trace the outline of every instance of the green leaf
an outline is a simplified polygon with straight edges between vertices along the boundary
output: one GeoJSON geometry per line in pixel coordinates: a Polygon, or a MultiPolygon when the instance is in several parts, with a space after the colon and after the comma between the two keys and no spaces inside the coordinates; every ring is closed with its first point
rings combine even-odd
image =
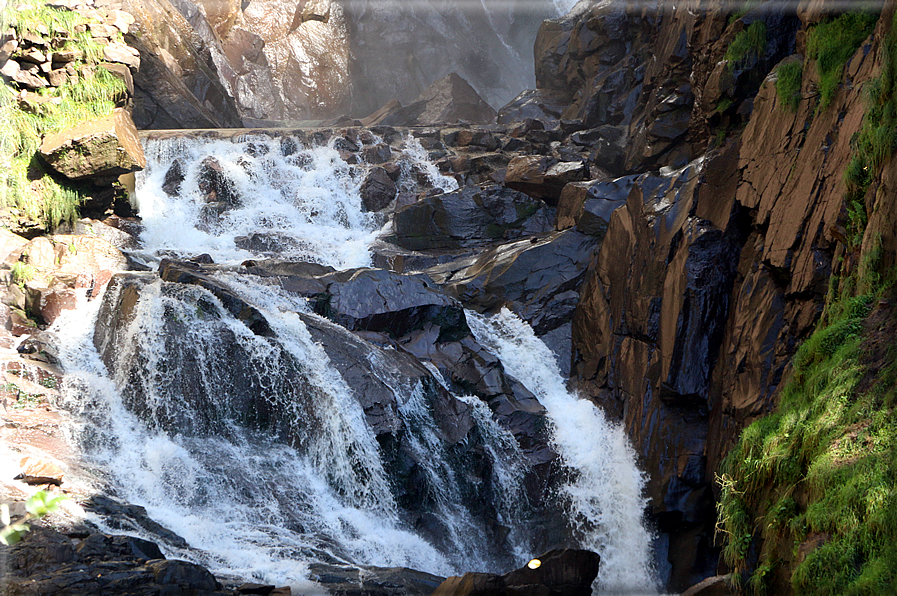
{"type": "Polygon", "coordinates": [[[26,510],[34,516],[38,518],[53,512],[57,510],[61,501],[67,498],[64,494],[53,498],[49,498],[49,494],[45,491],[41,490],[32,495],[26,502],[26,510]]]}
{"type": "Polygon", "coordinates": [[[23,533],[29,531],[29,527],[25,524],[22,523],[18,524],[8,525],[0,530],[0,543],[7,545],[11,545],[21,541],[23,533]]]}

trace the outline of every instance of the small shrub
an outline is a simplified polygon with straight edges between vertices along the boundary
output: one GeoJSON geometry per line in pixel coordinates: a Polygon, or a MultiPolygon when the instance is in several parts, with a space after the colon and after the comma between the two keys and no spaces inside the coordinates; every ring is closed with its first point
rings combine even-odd
{"type": "Polygon", "coordinates": [[[13,283],[20,285],[24,285],[26,283],[35,279],[37,275],[37,271],[33,266],[17,260],[11,267],[12,279],[13,283]]]}
{"type": "Polygon", "coordinates": [[[792,112],[796,111],[800,101],[800,94],[803,76],[803,66],[801,62],[795,61],[790,61],[779,66],[777,70],[777,77],[776,86],[777,94],[782,105],[792,112]]]}
{"type": "MultiPolygon", "coordinates": [[[[848,229],[851,248],[858,246],[862,239],[867,219],[865,208],[865,194],[878,172],[887,160],[891,158],[897,148],[897,37],[892,29],[884,41],[884,62],[881,75],[866,85],[866,111],[861,129],[852,140],[853,154],[844,174],[844,179],[847,191],[849,221],[848,229]]],[[[892,27],[897,26],[897,15],[895,15],[892,27]]]]}

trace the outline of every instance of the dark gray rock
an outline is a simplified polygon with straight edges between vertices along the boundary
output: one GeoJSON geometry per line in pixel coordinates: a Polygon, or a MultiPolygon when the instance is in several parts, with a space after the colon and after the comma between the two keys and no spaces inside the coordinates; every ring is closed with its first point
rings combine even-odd
{"type": "Polygon", "coordinates": [[[394,242],[400,246],[412,250],[468,247],[540,233],[552,229],[553,214],[543,202],[532,198],[523,193],[497,186],[484,188],[466,187],[457,191],[429,197],[397,211],[394,218],[394,242]]]}
{"type": "Polygon", "coordinates": [[[544,334],[571,320],[578,300],[578,288],[600,243],[597,238],[569,230],[530,240],[522,240],[498,246],[471,257],[431,268],[428,273],[464,304],[481,309],[491,310],[506,306],[530,323],[537,334],[544,334]]]}
{"type": "Polygon", "coordinates": [[[365,211],[372,212],[380,211],[385,208],[392,202],[396,195],[396,185],[385,169],[381,167],[377,167],[371,169],[361,186],[360,191],[363,206],[365,211]]]}
{"type": "Polygon", "coordinates": [[[213,157],[207,157],[201,162],[198,183],[199,189],[203,196],[203,200],[207,203],[222,203],[230,208],[237,206],[241,203],[233,180],[229,178],[221,164],[213,157]]]}
{"type": "Polygon", "coordinates": [[[568,549],[550,551],[538,557],[540,565],[534,569],[526,566],[500,576],[482,573],[468,573],[460,577],[456,576],[447,578],[434,592],[432,596],[506,596],[510,594],[522,596],[588,596],[592,594],[591,585],[599,572],[600,556],[596,553],[586,550],[568,549]]]}

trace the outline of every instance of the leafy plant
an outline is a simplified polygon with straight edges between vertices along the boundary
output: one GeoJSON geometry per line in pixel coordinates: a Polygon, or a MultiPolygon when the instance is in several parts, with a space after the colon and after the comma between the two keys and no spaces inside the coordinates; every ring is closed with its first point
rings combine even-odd
{"type": "Polygon", "coordinates": [[[62,502],[68,498],[64,494],[52,498],[45,490],[40,490],[26,500],[26,514],[21,522],[12,523],[8,505],[0,503],[0,521],[4,526],[0,531],[0,544],[11,545],[21,541],[24,533],[31,530],[27,522],[33,519],[39,519],[57,510],[62,502]]]}

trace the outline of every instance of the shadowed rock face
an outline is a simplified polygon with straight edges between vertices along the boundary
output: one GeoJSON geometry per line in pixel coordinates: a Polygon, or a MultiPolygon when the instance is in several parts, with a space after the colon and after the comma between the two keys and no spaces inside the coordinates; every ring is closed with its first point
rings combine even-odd
{"type": "MultiPolygon", "coordinates": [[[[231,95],[213,62],[209,47],[195,32],[195,27],[167,0],[152,0],[148,2],[126,0],[122,5],[123,9],[135,17],[134,33],[126,35],[127,43],[140,52],[141,66],[134,76],[134,121],[138,128],[212,128],[238,126],[241,120],[231,95]]],[[[208,25],[200,13],[197,22],[208,25]]]]}
{"type": "Polygon", "coordinates": [[[433,591],[433,596],[502,596],[508,593],[523,596],[586,596],[592,594],[591,584],[598,575],[600,560],[599,554],[590,551],[571,549],[551,550],[535,559],[540,563],[535,569],[528,566],[500,575],[477,573],[468,573],[460,577],[456,576],[448,578],[433,591]]]}

